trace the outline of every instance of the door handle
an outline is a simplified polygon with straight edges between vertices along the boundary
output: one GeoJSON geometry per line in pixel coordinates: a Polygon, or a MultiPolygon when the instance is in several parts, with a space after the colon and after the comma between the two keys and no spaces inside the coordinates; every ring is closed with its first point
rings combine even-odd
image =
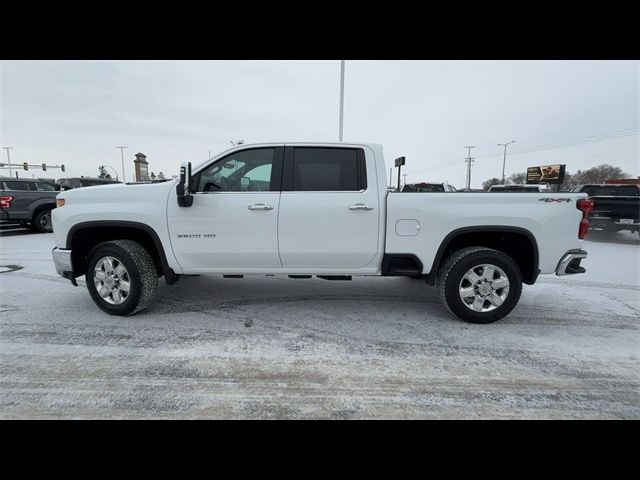
{"type": "Polygon", "coordinates": [[[373,206],[360,203],[352,205],[350,205],[348,206],[349,210],[373,210],[374,208],[373,206]]]}
{"type": "Polygon", "coordinates": [[[254,210],[273,210],[273,206],[269,205],[262,204],[260,203],[261,204],[256,204],[248,206],[248,209],[253,211],[254,210]]]}

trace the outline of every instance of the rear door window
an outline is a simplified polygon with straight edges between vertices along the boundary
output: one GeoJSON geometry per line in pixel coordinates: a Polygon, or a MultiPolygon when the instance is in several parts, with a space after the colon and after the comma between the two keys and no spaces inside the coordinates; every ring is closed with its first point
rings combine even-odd
{"type": "Polygon", "coordinates": [[[29,186],[29,182],[6,181],[5,181],[6,188],[10,190],[22,191],[26,191],[30,190],[29,186]]]}
{"type": "Polygon", "coordinates": [[[366,189],[366,175],[363,149],[337,148],[295,147],[293,151],[293,191],[358,191],[366,189]]]}

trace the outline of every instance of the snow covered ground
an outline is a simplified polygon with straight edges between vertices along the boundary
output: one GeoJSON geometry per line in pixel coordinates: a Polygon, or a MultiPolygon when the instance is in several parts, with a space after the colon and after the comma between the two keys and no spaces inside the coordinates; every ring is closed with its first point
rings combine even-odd
{"type": "Polygon", "coordinates": [[[409,278],[357,278],[350,282],[262,277],[227,279],[220,277],[188,277],[169,287],[161,280],[157,303],[145,313],[129,318],[111,317],[93,305],[83,281],[78,289],[56,275],[50,256],[54,236],[2,229],[0,239],[0,418],[624,418],[640,418],[640,240],[632,234],[592,235],[585,248],[589,251],[586,274],[572,277],[543,276],[535,286],[524,286],[521,302],[510,316],[493,325],[470,325],[450,316],[439,302],[434,289],[409,278]]]}

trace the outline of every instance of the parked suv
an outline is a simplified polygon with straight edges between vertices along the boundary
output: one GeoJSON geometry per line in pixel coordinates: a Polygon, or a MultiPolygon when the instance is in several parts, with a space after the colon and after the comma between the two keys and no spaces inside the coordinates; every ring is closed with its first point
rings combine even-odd
{"type": "Polygon", "coordinates": [[[60,191],[55,184],[36,180],[3,178],[0,182],[0,221],[4,223],[13,223],[28,224],[37,231],[44,232],[52,232],[51,210],[56,206],[56,196],[60,191]]]}

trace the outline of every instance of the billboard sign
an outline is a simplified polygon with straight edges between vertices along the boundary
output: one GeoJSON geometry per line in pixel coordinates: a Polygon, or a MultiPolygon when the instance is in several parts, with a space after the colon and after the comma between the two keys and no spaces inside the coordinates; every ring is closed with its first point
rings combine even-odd
{"type": "Polygon", "coordinates": [[[555,165],[550,165],[531,167],[527,167],[526,184],[562,184],[565,174],[565,169],[566,165],[557,164],[555,165]]]}

